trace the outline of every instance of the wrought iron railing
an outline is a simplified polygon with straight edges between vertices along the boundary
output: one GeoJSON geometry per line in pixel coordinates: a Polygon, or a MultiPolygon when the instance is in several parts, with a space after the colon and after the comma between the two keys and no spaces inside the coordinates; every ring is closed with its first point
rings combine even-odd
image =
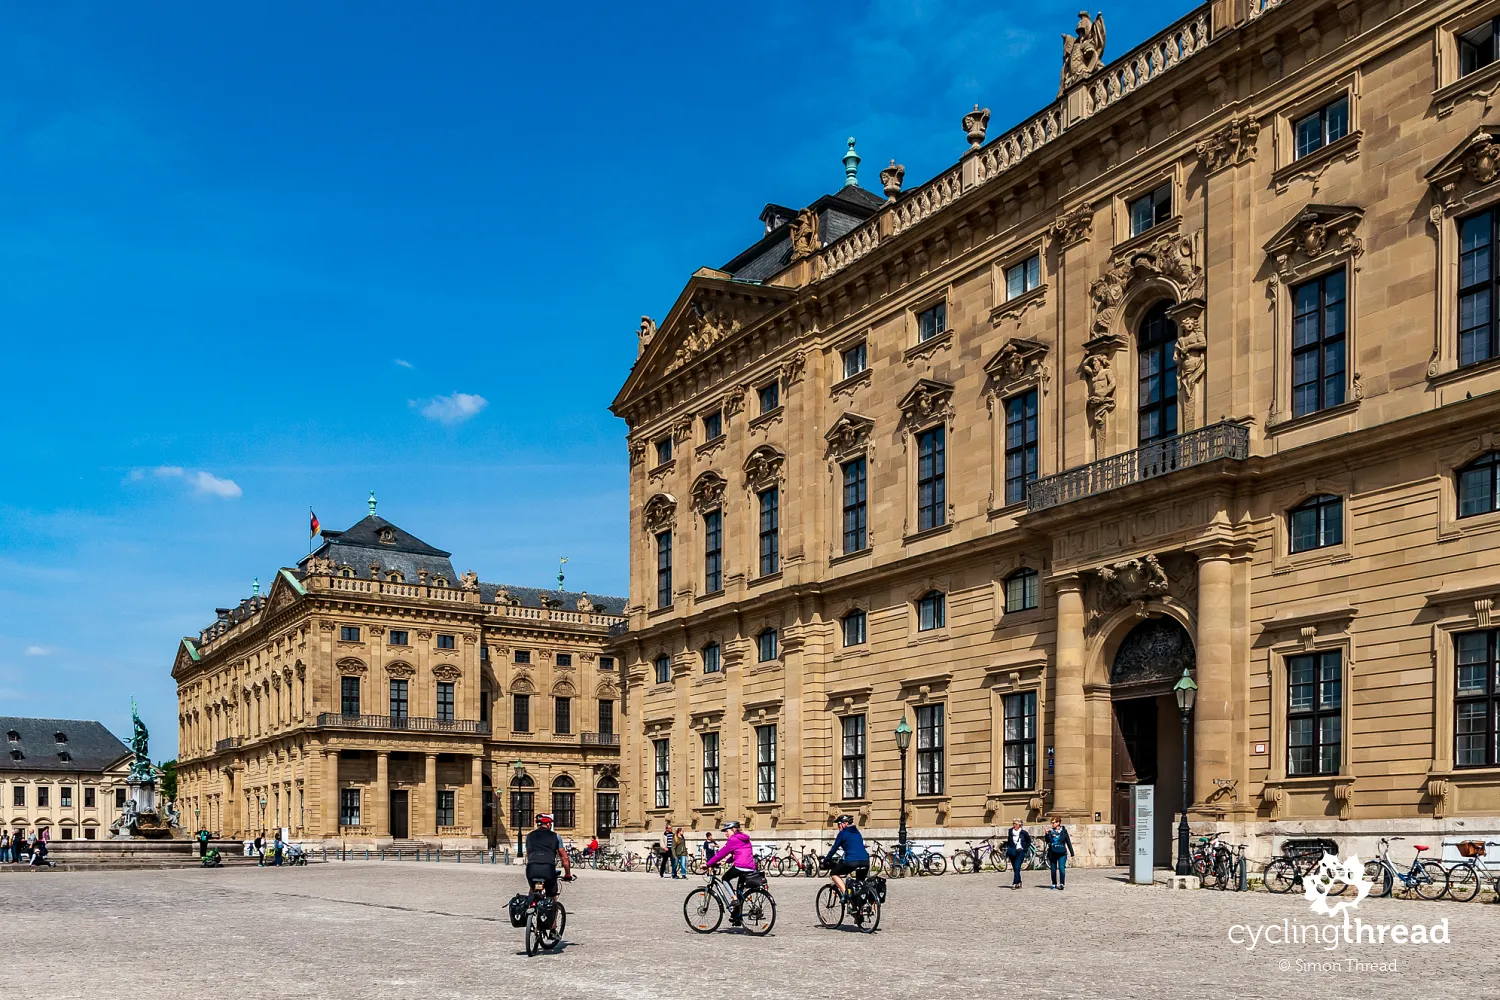
{"type": "Polygon", "coordinates": [[[242,745],[242,738],[238,737],[229,737],[216,741],[215,752],[220,752],[225,750],[237,748],[242,745]]]}
{"type": "Polygon", "coordinates": [[[489,733],[491,724],[487,721],[469,720],[442,720],[434,718],[403,716],[355,715],[336,713],[320,713],[317,724],[321,728],[349,728],[464,733],[489,733]]]}
{"type": "Polygon", "coordinates": [[[615,746],[620,745],[620,736],[615,733],[603,733],[583,732],[581,736],[581,744],[586,745],[615,746]]]}
{"type": "Polygon", "coordinates": [[[608,629],[608,636],[612,638],[625,634],[629,630],[630,624],[628,619],[622,619],[611,624],[608,629]]]}
{"type": "Polygon", "coordinates": [[[1249,430],[1243,424],[1222,422],[1100,460],[1078,468],[1034,481],[1027,486],[1028,511],[1039,511],[1184,469],[1222,459],[1245,460],[1249,455],[1249,430]]]}

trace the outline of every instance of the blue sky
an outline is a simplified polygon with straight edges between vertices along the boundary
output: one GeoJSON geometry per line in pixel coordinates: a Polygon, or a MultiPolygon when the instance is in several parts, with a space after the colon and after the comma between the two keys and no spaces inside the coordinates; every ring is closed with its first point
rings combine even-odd
{"type": "MultiPolygon", "coordinates": [[[[912,187],[956,160],[965,145],[959,119],[975,102],[993,109],[992,136],[1055,97],[1063,32],[1073,30],[1077,6],[1053,2],[654,4],[333,3],[189,4],[14,4],[0,15],[0,295],[6,368],[0,487],[0,714],[92,718],[128,734],[129,696],[139,699],[159,759],[175,753],[175,690],[169,672],[177,641],[305,553],[308,506],[332,529],[354,523],[374,488],[383,514],[491,580],[547,586],[567,554],[568,587],[618,595],[627,587],[626,428],[605,409],[633,363],[639,315],[662,316],[694,267],[720,265],[758,237],[763,204],[804,205],[840,184],[846,136],[857,136],[865,186],[878,191],[878,169],[895,157],[912,187]]],[[[1118,55],[1191,7],[1181,2],[1109,11],[1109,55],[1118,55]]]]}

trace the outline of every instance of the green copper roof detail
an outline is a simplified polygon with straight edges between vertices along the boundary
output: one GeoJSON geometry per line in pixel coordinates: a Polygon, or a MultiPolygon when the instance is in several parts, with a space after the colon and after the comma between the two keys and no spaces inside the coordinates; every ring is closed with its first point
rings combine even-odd
{"type": "Polygon", "coordinates": [[[375,492],[371,490],[368,502],[369,516],[374,518],[376,515],[377,502],[376,499],[375,492]]]}
{"type": "Polygon", "coordinates": [[[856,139],[851,136],[848,140],[848,150],[843,158],[846,177],[844,187],[852,186],[858,187],[857,172],[861,157],[855,150],[856,139]]]}

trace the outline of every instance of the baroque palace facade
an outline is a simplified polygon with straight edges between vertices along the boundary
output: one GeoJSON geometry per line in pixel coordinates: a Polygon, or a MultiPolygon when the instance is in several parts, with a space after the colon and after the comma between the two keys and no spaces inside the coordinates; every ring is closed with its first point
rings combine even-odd
{"type": "Polygon", "coordinates": [[[1084,17],[1067,45],[1058,100],[995,138],[983,108],[961,115],[965,147],[952,167],[911,191],[895,161],[880,172],[884,198],[859,187],[852,139],[844,187],[801,210],[768,205],[763,238],[722,268],[696,271],[661,325],[642,319],[638,360],[611,408],[630,425],[632,630],[615,644],[627,674],[624,830],[741,819],[757,838],[827,838],[832,817],[847,810],[882,837],[894,833],[903,778],[914,836],[958,840],[1056,813],[1072,824],[1084,859],[1113,862],[1130,843],[1132,786],[1155,784],[1157,862],[1168,860],[1188,743],[1191,821],[1201,829],[1230,829],[1263,857],[1280,836],[1316,832],[1366,852],[1380,832],[1500,828],[1500,442],[1500,118],[1490,102],[1500,79],[1500,3],[1349,0],[1214,0],[1117,59],[1105,60],[1103,19],[1084,17]],[[1188,736],[1171,690],[1186,671],[1198,687],[1188,736]],[[916,733],[904,758],[892,734],[903,717],[916,733]]]}
{"type": "Polygon", "coordinates": [[[183,821],[232,838],[285,828],[297,839],[339,839],[352,846],[379,846],[408,841],[463,848],[511,844],[538,811],[553,811],[564,836],[606,835],[618,824],[618,669],[603,647],[610,628],[621,625],[624,599],[483,583],[471,572],[455,573],[449,556],[376,515],[373,494],[368,516],[346,531],[324,531],[322,545],[294,568],[280,569],[269,589],[220,612],[212,626],[181,642],[173,668],[179,696],[179,805],[183,821]]]}

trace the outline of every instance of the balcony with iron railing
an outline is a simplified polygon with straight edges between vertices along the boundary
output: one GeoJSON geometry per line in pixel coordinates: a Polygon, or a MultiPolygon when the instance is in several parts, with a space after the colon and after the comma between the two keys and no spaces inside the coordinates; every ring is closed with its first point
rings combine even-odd
{"type": "Polygon", "coordinates": [[[375,715],[357,715],[337,713],[320,713],[316,725],[320,728],[343,728],[394,731],[440,732],[466,734],[489,734],[490,722],[475,720],[448,720],[426,717],[375,715]]]}
{"type": "Polygon", "coordinates": [[[218,740],[215,744],[215,752],[219,752],[240,747],[243,741],[241,737],[234,736],[218,740]]]}
{"type": "Polygon", "coordinates": [[[620,746],[620,736],[615,733],[605,733],[583,732],[581,736],[581,744],[586,746],[590,745],[603,746],[620,746]]]}
{"type": "Polygon", "coordinates": [[[1221,460],[1243,461],[1249,457],[1249,429],[1241,423],[1221,422],[1165,440],[1159,441],[1030,483],[1027,490],[1027,510],[1037,512],[1189,468],[1221,460]]]}

